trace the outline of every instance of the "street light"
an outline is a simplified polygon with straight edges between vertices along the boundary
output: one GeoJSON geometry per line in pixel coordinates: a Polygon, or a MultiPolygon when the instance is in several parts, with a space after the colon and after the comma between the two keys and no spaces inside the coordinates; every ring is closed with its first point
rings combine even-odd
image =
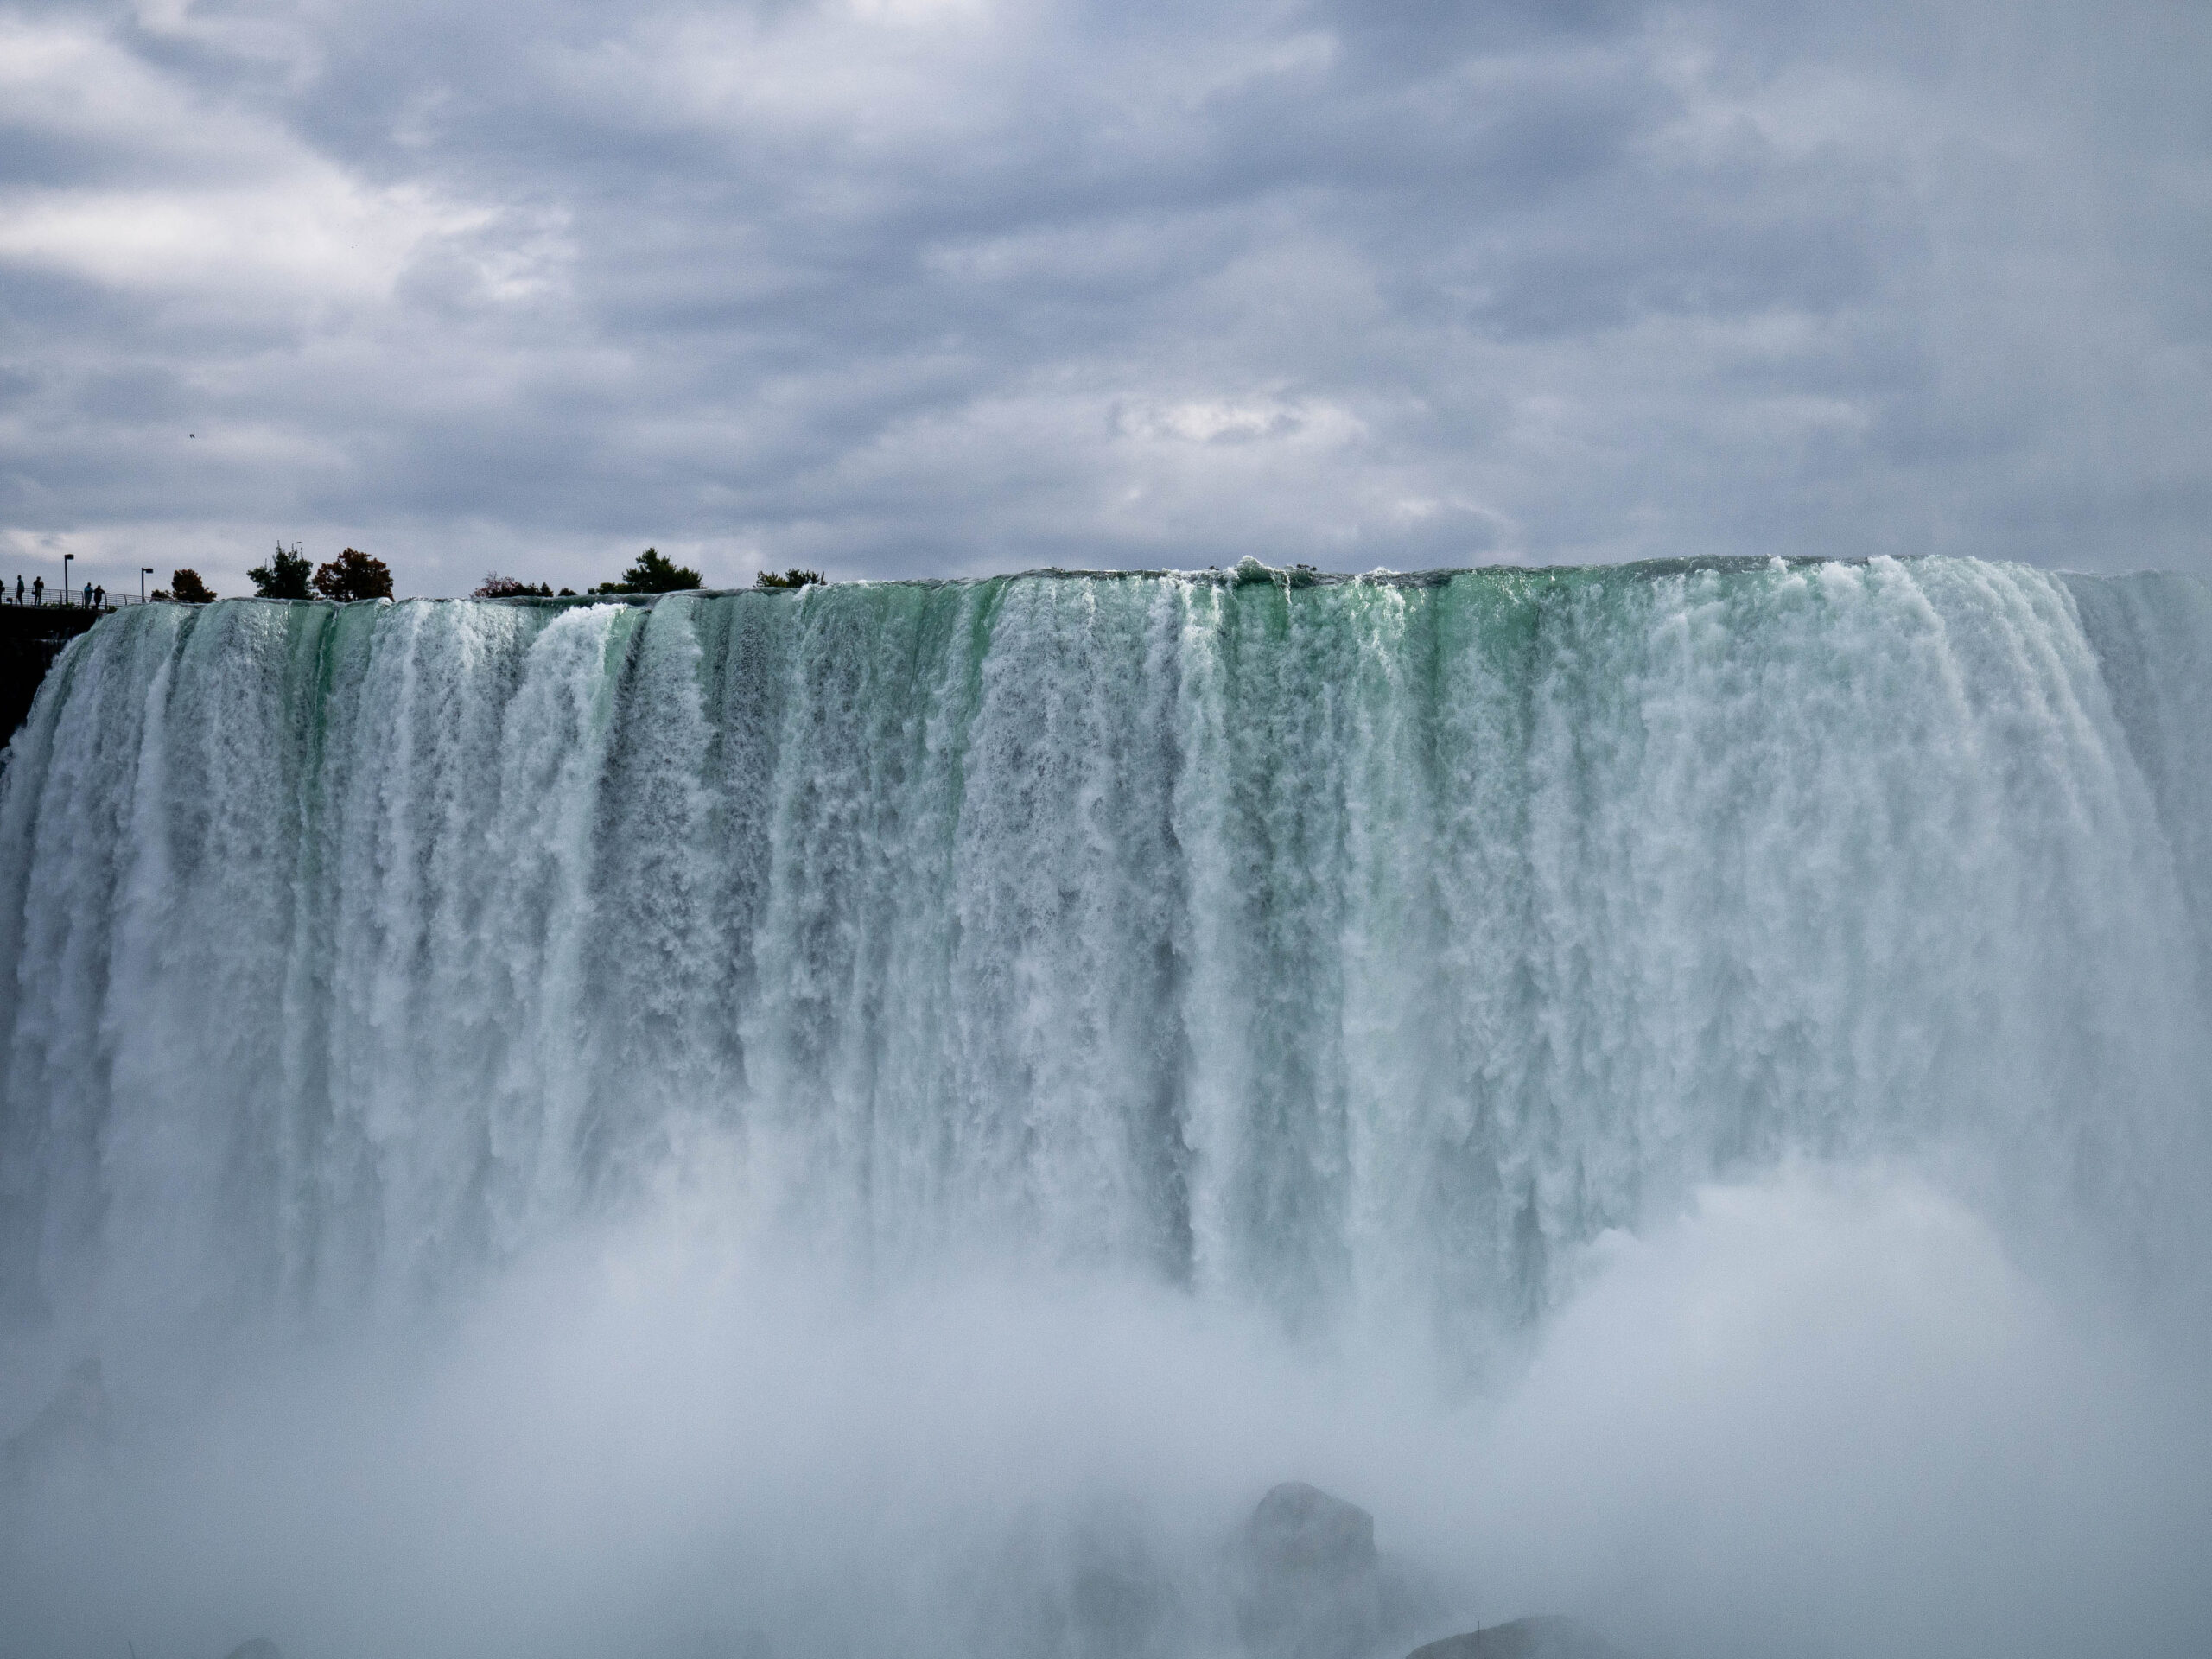
{"type": "Polygon", "coordinates": [[[66,605],[73,602],[73,592],[69,564],[73,558],[73,555],[64,554],[64,582],[62,587],[62,602],[66,605]]]}
{"type": "Polygon", "coordinates": [[[152,574],[152,567],[140,567],[141,579],[141,599],[142,604],[146,602],[146,577],[152,574]]]}

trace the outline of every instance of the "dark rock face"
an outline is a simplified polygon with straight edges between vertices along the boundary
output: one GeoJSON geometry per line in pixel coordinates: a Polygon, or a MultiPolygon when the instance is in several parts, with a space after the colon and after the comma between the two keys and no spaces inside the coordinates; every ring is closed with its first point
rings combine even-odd
{"type": "Polygon", "coordinates": [[[1590,1630],[1570,1619],[1554,1616],[1531,1617],[1430,1643],[1414,1650],[1408,1659],[1623,1659],[1618,1650],[1590,1630]]]}
{"type": "Polygon", "coordinates": [[[1302,1483],[1288,1483],[1274,1488],[1261,1502],[1236,1545],[1233,1575],[1238,1636],[1253,1659],[1358,1659],[1433,1616],[1431,1600],[1408,1574],[1377,1554],[1372,1516],[1363,1510],[1302,1483]]]}
{"type": "Polygon", "coordinates": [[[56,603],[42,607],[0,605],[0,743],[6,742],[23,722],[46,673],[68,641],[91,627],[103,612],[56,603]]]}

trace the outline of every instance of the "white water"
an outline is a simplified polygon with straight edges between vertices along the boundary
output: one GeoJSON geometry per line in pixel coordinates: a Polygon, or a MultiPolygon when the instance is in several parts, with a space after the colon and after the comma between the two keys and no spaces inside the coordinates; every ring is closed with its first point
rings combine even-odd
{"type": "MultiPolygon", "coordinates": [[[[119,1641],[124,1613],[216,1649],[225,1619],[294,1620],[296,1652],[650,1652],[671,1628],[760,1625],[791,1651],[1078,1650],[1008,1614],[944,1622],[945,1535],[1117,1492],[1166,1555],[1280,1474],[1324,1474],[1418,1536],[1469,1610],[1510,1617],[1506,1583],[1629,1620],[1681,1651],[1963,1652],[1956,1630],[2003,1631],[2012,1652],[2126,1616],[2142,1652],[2190,1651],[2207,1609],[2141,1564],[2050,1609],[2051,1535],[2012,1538],[2008,1505],[2076,1505],[2056,1537],[2212,1538],[2164,1431],[2204,1402],[2193,1359],[2126,1357],[2202,1281],[2212,911],[2212,594],[2183,578],[2063,579],[2014,566],[1877,562],[1517,572],[1300,585],[1280,575],[1009,579],[585,604],[145,607],[105,622],[65,656],[10,754],[0,806],[0,961],[10,962],[0,1153],[0,1308],[18,1335],[2,1429],[30,1417],[70,1357],[92,1352],[162,1421],[127,1527],[92,1499],[72,1538],[170,1563],[95,1618],[65,1571],[38,1640],[119,1641]],[[2143,1429],[2081,1471],[1914,1510],[1946,1564],[2004,1549],[1943,1642],[1882,1625],[1832,1577],[1757,1590],[1675,1561],[1666,1594],[1616,1564],[1703,1505],[1731,1458],[1653,1474],[1708,1395],[1802,1402],[1831,1317],[1862,1340],[1840,1374],[1929,1408],[1835,1407],[1833,1467],[1777,1428],[1776,1503],[1802,1526],[1723,1528],[1739,1557],[1835,1547],[1839,1491],[1949,1458],[2005,1464],[2094,1399],[2127,1399],[2143,1429]],[[1649,1422],[1570,1526],[1542,1493],[1622,1420],[1649,1422]],[[288,1567],[235,1581],[195,1532],[195,1493],[288,1567]],[[438,1517],[473,1529],[482,1570],[461,1575],[391,1541],[438,1517]],[[1700,1381],[1651,1333],[1700,1319],[1742,1337],[1700,1381]],[[353,1495],[346,1525],[315,1527],[313,1470],[353,1495]],[[527,1548],[545,1502],[595,1515],[527,1548]],[[2107,1333],[2081,1289],[2146,1304],[2107,1333]],[[555,1445],[628,1472],[535,1469],[555,1445]],[[672,1585],[645,1613],[633,1540],[672,1585]],[[1661,1379],[1623,1397],[1599,1380],[1616,1363],[1661,1379]],[[1561,1529],[1538,1562],[1512,1516],[1561,1529]],[[1969,1412],[1961,1378],[2013,1404],[1969,1412]],[[1633,1524],[1645,1486],[1672,1520],[1633,1524]]],[[[1893,1509],[1864,1524],[1885,1598],[1916,1596],[1893,1509]]]]}

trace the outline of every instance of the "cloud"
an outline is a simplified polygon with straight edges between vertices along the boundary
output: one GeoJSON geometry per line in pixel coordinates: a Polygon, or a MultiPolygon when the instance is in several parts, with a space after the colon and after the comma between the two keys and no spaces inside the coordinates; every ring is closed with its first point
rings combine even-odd
{"type": "Polygon", "coordinates": [[[2094,567],[2206,566],[2212,309],[2200,282],[2212,138],[2197,93],[2212,63],[2212,25],[2182,5],[1865,10],[1849,22],[1795,5],[1095,7],[1066,0],[767,0],[757,4],[193,7],[147,0],[136,9],[22,4],[0,16],[0,543],[28,560],[63,542],[121,572],[194,553],[231,591],[271,539],[374,546],[412,592],[465,592],[491,563],[581,586],[650,543],[686,548],[718,582],[799,561],[847,576],[1297,558],[1341,567],[1729,552],[1963,552],[2094,567]]]}

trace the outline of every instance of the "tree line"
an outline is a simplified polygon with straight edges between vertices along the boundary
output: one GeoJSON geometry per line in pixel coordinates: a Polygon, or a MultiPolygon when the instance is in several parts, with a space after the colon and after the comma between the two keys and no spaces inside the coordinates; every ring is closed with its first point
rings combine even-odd
{"type": "MultiPolygon", "coordinates": [[[[294,600],[322,599],[337,601],[393,598],[392,575],[385,562],[350,547],[334,559],[315,566],[296,542],[289,550],[279,543],[270,561],[247,571],[257,598],[294,600]]],[[[704,584],[700,571],[676,563],[650,546],[618,578],[587,590],[588,594],[642,594],[696,589],[704,584]]],[[[473,592],[471,598],[577,597],[575,590],[563,587],[556,594],[549,583],[533,583],[493,572],[473,592]]],[[[194,569],[175,569],[170,584],[152,593],[154,600],[188,603],[211,603],[218,597],[194,569]]],[[[823,584],[826,579],[819,570],[793,567],[784,572],[761,571],[754,577],[757,588],[784,589],[823,584]]]]}
{"type": "MultiPolygon", "coordinates": [[[[296,542],[289,550],[279,543],[270,562],[247,571],[257,597],[290,600],[322,599],[340,601],[393,598],[392,576],[385,563],[356,549],[346,548],[335,558],[314,566],[296,542]]],[[[153,600],[188,603],[211,603],[218,597],[193,568],[175,569],[170,584],[152,593],[153,600]]]]}
{"type": "MultiPolygon", "coordinates": [[[[652,547],[646,548],[618,580],[607,582],[586,591],[592,594],[649,594],[696,589],[704,585],[699,570],[677,564],[652,547]]],[[[535,583],[492,572],[470,596],[477,599],[520,597],[575,597],[575,590],[564,588],[556,594],[549,584],[535,583]]],[[[795,588],[826,582],[821,571],[794,567],[782,573],[764,570],[755,575],[755,588],[795,588]]]]}

